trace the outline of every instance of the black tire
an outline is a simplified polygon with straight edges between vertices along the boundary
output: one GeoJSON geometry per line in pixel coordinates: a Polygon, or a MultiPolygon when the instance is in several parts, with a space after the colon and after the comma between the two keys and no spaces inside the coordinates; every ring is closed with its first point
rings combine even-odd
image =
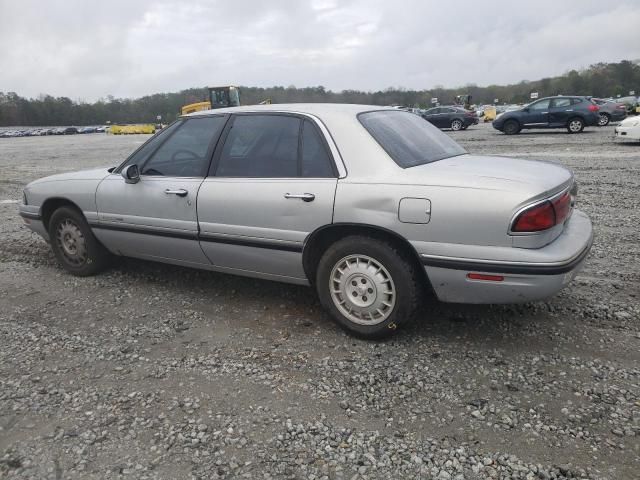
{"type": "Polygon", "coordinates": [[[456,131],[463,129],[464,123],[462,120],[458,119],[453,119],[450,126],[451,130],[456,131]]]}
{"type": "Polygon", "coordinates": [[[599,119],[598,126],[607,126],[610,122],[610,115],[606,113],[600,113],[599,115],[599,119]]]}
{"type": "Polygon", "coordinates": [[[584,129],[585,124],[583,119],[579,117],[573,117],[568,120],[566,128],[567,128],[568,133],[572,134],[577,133],[581,133],[584,129]]]}
{"type": "Polygon", "coordinates": [[[52,249],[60,265],[70,273],[77,276],[91,276],[103,270],[108,264],[109,256],[108,252],[95,237],[81,212],[72,207],[60,207],[53,213],[49,222],[49,232],[52,249]]]}
{"type": "Polygon", "coordinates": [[[503,132],[507,135],[512,135],[517,134],[520,132],[521,128],[519,122],[515,120],[508,120],[504,123],[503,128],[503,132]]]}
{"type": "Polygon", "coordinates": [[[321,304],[341,327],[360,338],[377,339],[392,335],[399,326],[409,321],[417,310],[423,291],[420,273],[409,254],[382,240],[357,235],[344,238],[331,245],[323,254],[318,265],[316,280],[316,287],[321,304]],[[372,311],[375,305],[385,303],[375,314],[383,310],[379,319],[351,319],[346,309],[351,309],[350,316],[363,315],[360,309],[351,302],[368,301],[372,304],[364,307],[372,311]],[[368,264],[363,259],[359,265],[353,257],[372,259],[372,263],[368,264]],[[386,284],[383,289],[393,291],[393,296],[381,289],[379,283],[386,284]],[[349,293],[355,297],[357,289],[362,289],[361,297],[352,298],[349,293]],[[362,277],[366,278],[371,274],[370,284],[365,284],[362,277]],[[336,280],[336,275],[340,275],[340,281],[336,280]],[[388,278],[384,281],[379,282],[380,278],[388,278]],[[370,295],[369,299],[363,295],[370,295]],[[341,297],[345,301],[340,303],[341,297]]]}

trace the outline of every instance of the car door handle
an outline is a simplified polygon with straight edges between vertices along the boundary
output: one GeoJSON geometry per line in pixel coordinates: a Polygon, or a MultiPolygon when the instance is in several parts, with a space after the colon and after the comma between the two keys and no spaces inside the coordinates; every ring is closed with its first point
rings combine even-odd
{"type": "Polygon", "coordinates": [[[286,199],[300,199],[306,202],[310,202],[314,200],[315,199],[315,195],[311,193],[296,194],[286,193],[284,195],[285,200],[286,199]]]}
{"type": "Polygon", "coordinates": [[[188,191],[184,189],[177,189],[175,190],[167,189],[163,192],[167,195],[176,195],[181,197],[185,197],[188,193],[188,191]]]}

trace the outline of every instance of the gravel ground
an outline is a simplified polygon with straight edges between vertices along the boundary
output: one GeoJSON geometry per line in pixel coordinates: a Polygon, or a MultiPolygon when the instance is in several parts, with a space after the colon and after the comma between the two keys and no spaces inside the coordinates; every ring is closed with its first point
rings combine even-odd
{"type": "Polygon", "coordinates": [[[595,224],[596,241],[585,269],[567,289],[548,301],[515,306],[462,306],[435,304],[389,342],[365,342],[346,335],[323,313],[311,289],[126,259],[118,260],[108,272],[93,278],[74,278],[58,268],[46,243],[23,227],[16,206],[24,184],[41,176],[93,166],[116,164],[146,138],[97,135],[0,139],[0,478],[94,479],[101,478],[176,479],[252,478],[343,479],[638,479],[640,465],[640,146],[613,143],[613,126],[570,136],[563,131],[526,133],[509,138],[483,125],[450,134],[471,152],[557,161],[573,169],[580,184],[579,203],[595,224]]]}

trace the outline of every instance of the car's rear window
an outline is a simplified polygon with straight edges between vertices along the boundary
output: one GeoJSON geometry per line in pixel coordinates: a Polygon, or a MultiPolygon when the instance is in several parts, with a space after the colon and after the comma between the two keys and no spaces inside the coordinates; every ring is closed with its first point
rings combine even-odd
{"type": "Polygon", "coordinates": [[[429,122],[417,115],[407,112],[387,110],[360,113],[358,118],[362,125],[400,167],[408,168],[467,153],[464,149],[448,136],[435,127],[429,122]]]}

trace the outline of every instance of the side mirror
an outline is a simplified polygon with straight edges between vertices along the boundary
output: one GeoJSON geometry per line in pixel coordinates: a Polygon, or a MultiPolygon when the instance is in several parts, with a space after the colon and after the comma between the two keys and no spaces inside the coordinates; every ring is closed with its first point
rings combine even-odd
{"type": "Polygon", "coordinates": [[[121,173],[126,183],[130,184],[134,184],[139,182],[140,178],[139,170],[137,165],[134,164],[126,166],[121,173]]]}
{"type": "Polygon", "coordinates": [[[526,107],[521,110],[528,113],[530,110],[528,107],[526,107]]]}

